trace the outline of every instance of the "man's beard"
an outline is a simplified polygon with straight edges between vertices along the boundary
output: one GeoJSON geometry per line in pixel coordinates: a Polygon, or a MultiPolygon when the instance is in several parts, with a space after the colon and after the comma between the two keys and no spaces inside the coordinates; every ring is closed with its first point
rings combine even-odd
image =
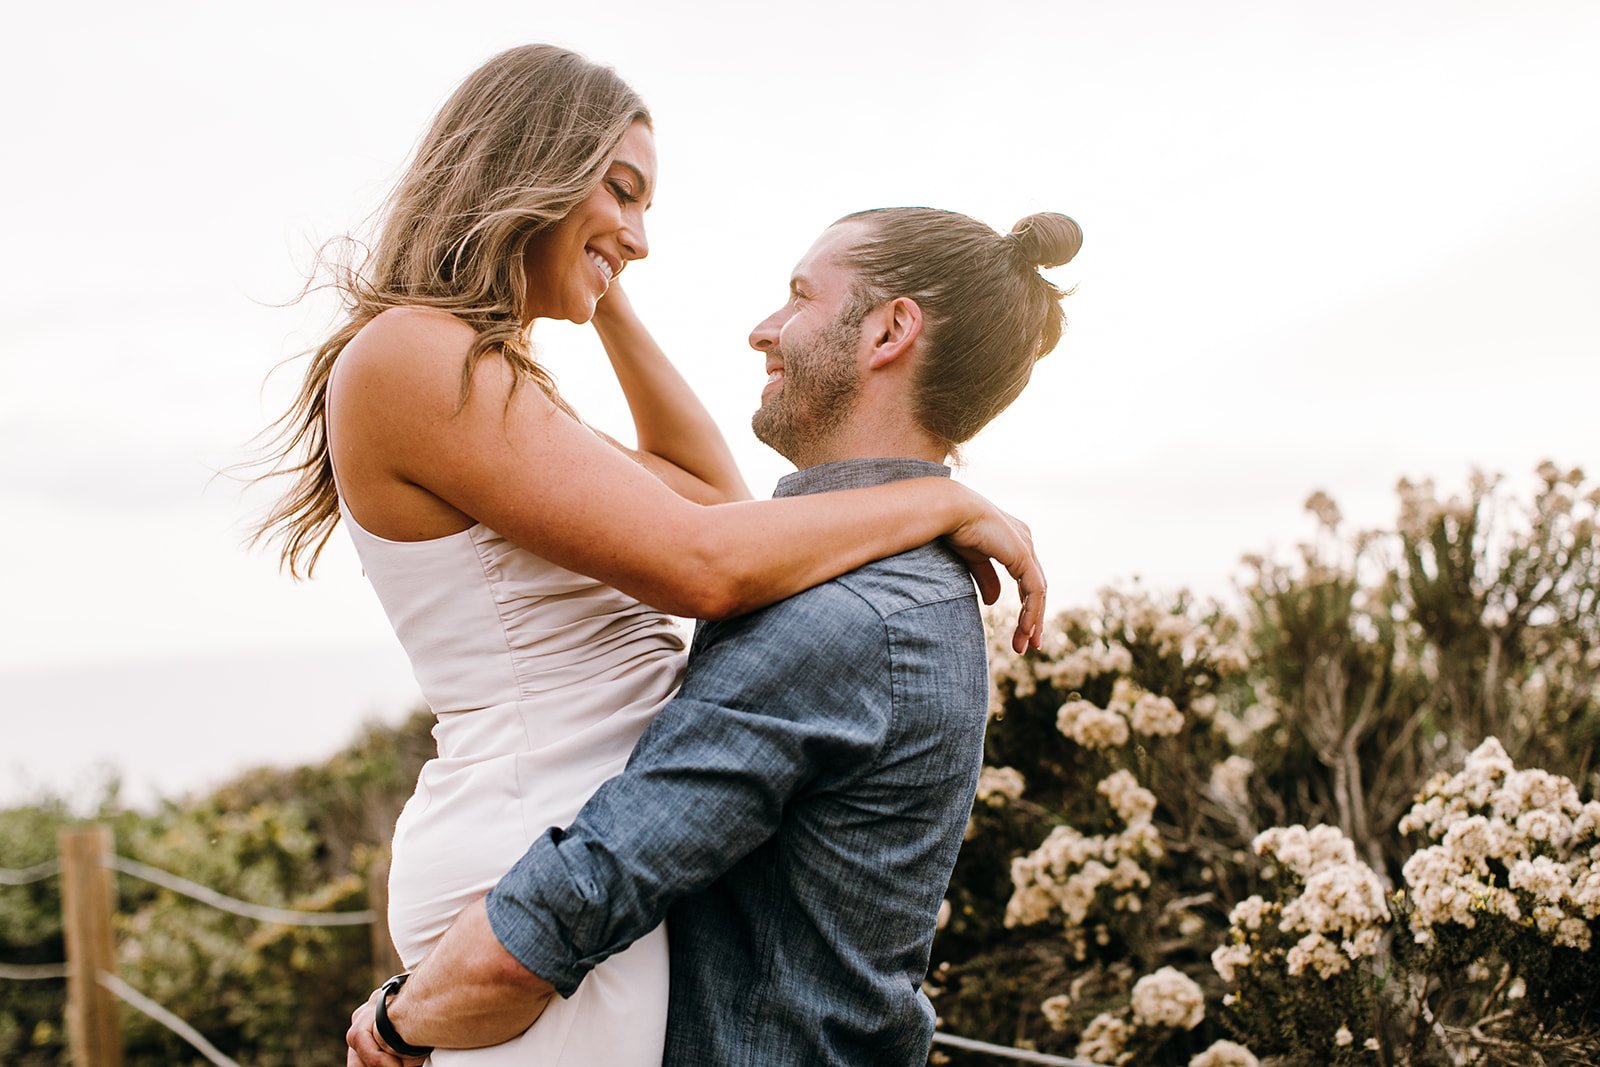
{"type": "Polygon", "coordinates": [[[825,328],[794,346],[778,350],[783,363],[783,377],[779,392],[754,413],[751,426],[757,438],[798,466],[813,465],[842,425],[850,418],[859,397],[860,378],[853,355],[860,333],[860,324],[850,325],[843,315],[825,328]]]}

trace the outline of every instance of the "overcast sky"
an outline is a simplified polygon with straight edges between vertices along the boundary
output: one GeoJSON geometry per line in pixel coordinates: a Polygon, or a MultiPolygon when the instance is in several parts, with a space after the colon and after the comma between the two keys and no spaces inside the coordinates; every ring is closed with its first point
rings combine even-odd
{"type": "MultiPolygon", "coordinates": [[[[464,74],[501,48],[536,39],[562,43],[618,68],[653,107],[661,168],[648,261],[629,269],[630,296],[725,427],[752,485],[763,491],[788,468],[747,434],[763,375],[747,330],[782,300],[790,268],[824,225],[858,207],[916,203],[959,209],[1002,229],[1033,210],[1065,211],[1083,224],[1085,250],[1052,278],[1070,286],[1068,334],[1022,399],[971,448],[963,478],[1034,525],[1059,607],[1131,578],[1228,597],[1241,553],[1289,548],[1310,531],[1300,503],[1324,488],[1360,526],[1389,522],[1400,475],[1460,485],[1473,465],[1525,478],[1539,459],[1600,466],[1600,321],[1600,4],[1543,2],[1155,2],[695,4],[289,3],[260,9],[218,4],[34,5],[11,16],[0,72],[7,143],[1,179],[9,253],[0,263],[0,576],[2,599],[0,800],[35,787],[80,788],[86,766],[120,763],[136,791],[187,789],[254,761],[318,758],[372,714],[393,719],[414,699],[404,661],[340,531],[315,582],[295,584],[239,544],[251,507],[229,482],[209,480],[293,395],[294,366],[262,384],[273,364],[319,339],[331,308],[315,298],[290,307],[317,242],[357,226],[379,203],[433,112],[464,74]]],[[[588,329],[541,323],[535,338],[571,400],[601,428],[623,428],[624,408],[588,329]]]]}

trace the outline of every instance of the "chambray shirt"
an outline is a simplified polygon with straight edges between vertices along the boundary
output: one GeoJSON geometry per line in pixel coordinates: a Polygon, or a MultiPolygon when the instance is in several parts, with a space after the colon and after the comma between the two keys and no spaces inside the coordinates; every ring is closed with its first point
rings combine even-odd
{"type": "MultiPolygon", "coordinates": [[[[665,1062],[669,1066],[925,1065],[934,1027],[934,1011],[922,991],[939,907],[961,842],[979,774],[987,701],[985,642],[973,583],[958,557],[936,543],[876,562],[749,615],[698,627],[682,687],[641,737],[624,773],[602,786],[569,827],[545,832],[487,897],[489,922],[500,941],[527,968],[570,996],[589,969],[668,918],[671,932],[671,995],[665,1062]]],[[[946,467],[913,460],[844,460],[785,477],[775,495],[785,497],[944,473],[946,467]]]]}

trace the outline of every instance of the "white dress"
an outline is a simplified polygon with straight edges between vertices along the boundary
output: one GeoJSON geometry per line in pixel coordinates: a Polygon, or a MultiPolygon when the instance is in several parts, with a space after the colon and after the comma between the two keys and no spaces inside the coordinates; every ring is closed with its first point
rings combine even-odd
{"type": "MultiPolygon", "coordinates": [[[[600,784],[621,771],[639,734],[680,683],[686,643],[675,621],[610,587],[537,558],[480,524],[456,534],[421,542],[396,542],[377,537],[358,526],[340,499],[341,512],[367,574],[413,666],[422,693],[437,716],[438,757],[427,762],[396,826],[389,886],[389,929],[404,965],[416,966],[462,908],[485,893],[547,827],[567,825],[600,784]]],[[[534,1027],[513,1041],[481,1050],[437,1050],[430,1060],[438,1067],[660,1067],[666,1019],[668,968],[666,930],[662,927],[596,967],[570,999],[555,998],[534,1027]]]]}

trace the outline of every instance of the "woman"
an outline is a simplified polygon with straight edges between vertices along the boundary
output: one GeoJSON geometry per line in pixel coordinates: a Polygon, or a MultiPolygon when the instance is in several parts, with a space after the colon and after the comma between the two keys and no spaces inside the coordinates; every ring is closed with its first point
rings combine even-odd
{"type": "MultiPolygon", "coordinates": [[[[636,95],[610,71],[552,46],[524,46],[497,56],[470,77],[445,104],[392,197],[368,264],[340,276],[350,318],[314,355],[302,392],[281,425],[279,452],[296,481],[261,531],[282,538],[290,570],[315,559],[341,515],[435,713],[439,757],[427,763],[396,827],[390,885],[390,930],[404,962],[414,966],[464,905],[484,893],[545,827],[566,823],[600,783],[620,771],[637,736],[677,685],[685,650],[669,614],[715,618],[756,609],[868,562],[946,534],[971,562],[990,601],[997,588],[991,556],[1017,576],[1025,601],[1014,644],[1038,643],[1045,588],[1024,529],[948,479],[924,479],[844,493],[753,503],[713,422],[635,317],[614,278],[648,251],[643,216],[656,182],[651,120],[636,95]],[[528,330],[538,317],[594,322],[631,408],[639,446],[630,450],[587,429],[563,402],[529,348],[528,330]]],[[[435,1053],[438,1064],[659,1064],[666,1002],[665,932],[660,930],[599,966],[574,997],[550,1007],[536,1028],[494,1049],[435,1053]]]]}

